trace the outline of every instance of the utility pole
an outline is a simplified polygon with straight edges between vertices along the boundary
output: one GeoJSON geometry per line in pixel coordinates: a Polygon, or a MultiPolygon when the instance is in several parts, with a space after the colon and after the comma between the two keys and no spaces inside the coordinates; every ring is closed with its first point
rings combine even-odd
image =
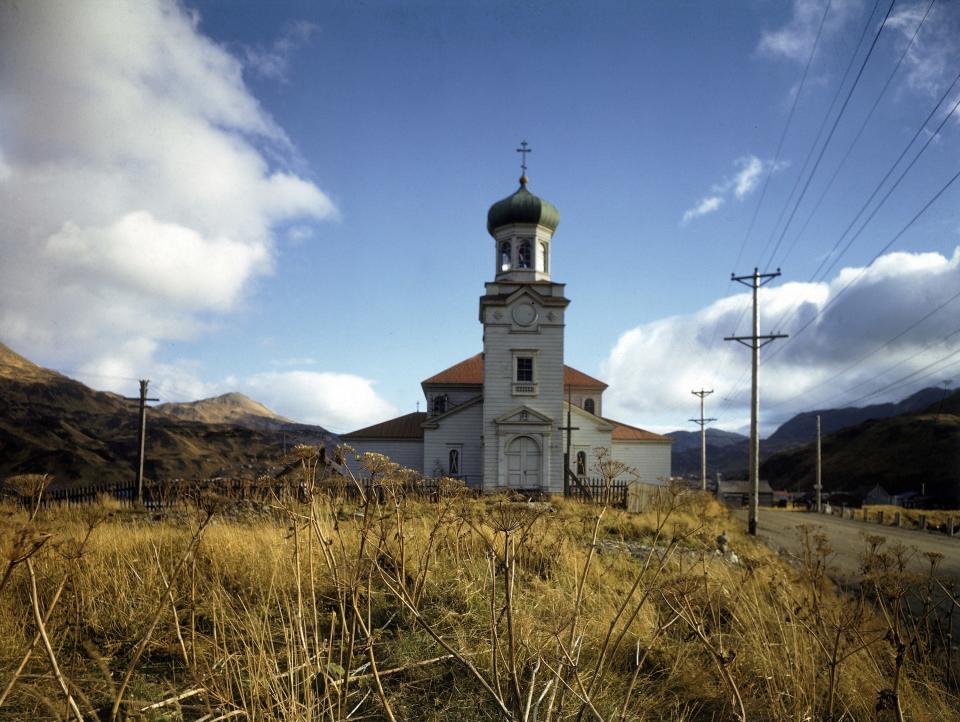
{"type": "Polygon", "coordinates": [[[701,436],[701,487],[702,491],[706,491],[707,466],[706,461],[706,424],[718,420],[715,418],[704,418],[704,397],[713,393],[713,390],[706,390],[702,389],[699,391],[694,390],[690,392],[700,398],[700,415],[699,419],[690,419],[691,422],[699,424],[701,436]]]}
{"type": "Polygon", "coordinates": [[[760,335],[758,292],[760,288],[781,275],[779,267],[775,273],[760,273],[756,267],[751,275],[741,276],[731,275],[731,280],[752,288],[752,301],[753,315],[752,334],[748,336],[737,336],[725,337],[724,341],[736,341],[752,349],[752,376],[749,472],[751,486],[753,491],[749,514],[748,533],[756,536],[759,511],[759,436],[758,432],[759,404],[758,372],[759,366],[759,352],[761,348],[774,340],[788,337],[783,334],[760,335]]]}
{"type": "Polygon", "coordinates": [[[564,455],[564,495],[569,496],[570,459],[572,436],[572,431],[579,430],[579,427],[572,427],[572,419],[571,415],[572,401],[572,391],[569,384],[567,390],[568,399],[567,400],[567,421],[566,426],[560,426],[557,430],[566,431],[566,447],[564,455]]]}
{"type": "Polygon", "coordinates": [[[147,395],[149,380],[142,379],[139,381],[140,387],[140,393],[138,398],[127,397],[126,400],[139,402],[138,447],[138,457],[136,471],[136,479],[137,499],[138,503],[143,504],[143,479],[145,448],[146,424],[146,401],[159,401],[159,398],[148,398],[147,395]]]}
{"type": "Polygon", "coordinates": [[[816,509],[817,513],[821,513],[822,509],[822,465],[821,442],[821,417],[817,414],[816,421],[817,438],[816,447],[816,482],[815,486],[816,494],[816,509]]]}

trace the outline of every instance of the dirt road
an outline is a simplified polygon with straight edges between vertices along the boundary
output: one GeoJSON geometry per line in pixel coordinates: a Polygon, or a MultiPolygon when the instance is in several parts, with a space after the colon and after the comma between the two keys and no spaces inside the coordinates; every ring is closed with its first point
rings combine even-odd
{"type": "MultiPolygon", "coordinates": [[[[835,554],[829,564],[831,576],[845,581],[858,578],[860,559],[866,547],[864,539],[866,535],[886,536],[888,543],[899,542],[917,551],[910,560],[910,570],[923,573],[929,569],[929,561],[922,555],[926,552],[938,552],[944,555],[938,570],[940,576],[951,578],[960,584],[960,537],[951,538],[944,535],[894,528],[871,523],[809,513],[761,509],[757,536],[777,550],[782,549],[795,556],[801,553],[801,539],[798,525],[805,524],[819,527],[828,537],[835,554]]],[[[746,511],[736,513],[746,527],[746,511]]]]}

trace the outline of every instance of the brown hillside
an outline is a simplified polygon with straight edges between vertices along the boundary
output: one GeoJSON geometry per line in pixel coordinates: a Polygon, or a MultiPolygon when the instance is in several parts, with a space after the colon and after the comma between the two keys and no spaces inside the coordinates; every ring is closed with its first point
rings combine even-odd
{"type": "MultiPolygon", "coordinates": [[[[113,394],[96,391],[72,379],[36,365],[4,346],[0,346],[0,479],[18,473],[51,473],[57,486],[130,481],[136,459],[137,405],[113,394]]],[[[337,443],[336,437],[320,427],[289,423],[250,399],[242,408],[266,411],[274,427],[251,428],[229,421],[224,413],[216,423],[180,418],[151,409],[148,413],[148,429],[145,474],[150,478],[197,478],[219,476],[253,477],[273,470],[282,456],[284,445],[303,443],[331,445],[337,443]]]]}
{"type": "Polygon", "coordinates": [[[276,429],[293,422],[277,414],[262,404],[242,394],[234,392],[211,398],[190,402],[164,403],[155,407],[156,412],[181,420],[192,421],[208,424],[230,424],[256,429],[276,429]]]}

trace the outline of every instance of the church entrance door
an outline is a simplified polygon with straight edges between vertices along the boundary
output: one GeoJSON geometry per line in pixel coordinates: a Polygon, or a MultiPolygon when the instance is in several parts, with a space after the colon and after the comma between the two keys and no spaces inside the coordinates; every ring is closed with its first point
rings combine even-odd
{"type": "Polygon", "coordinates": [[[511,441],[506,451],[508,485],[512,487],[530,488],[540,485],[541,452],[539,446],[533,438],[526,436],[520,436],[511,441]]]}

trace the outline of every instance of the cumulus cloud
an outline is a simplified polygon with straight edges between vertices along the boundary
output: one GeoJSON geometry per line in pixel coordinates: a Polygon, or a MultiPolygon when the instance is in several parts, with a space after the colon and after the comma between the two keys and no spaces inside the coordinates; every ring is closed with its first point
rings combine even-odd
{"type": "Polygon", "coordinates": [[[762,177],[764,172],[775,172],[787,166],[785,162],[764,161],[753,155],[738,158],[734,162],[735,172],[712,186],[710,195],[705,196],[695,205],[683,213],[681,223],[685,225],[694,219],[716,211],[723,205],[727,197],[731,196],[741,202],[756,189],[762,177]]]}
{"type": "Polygon", "coordinates": [[[356,375],[341,373],[292,370],[283,372],[264,372],[239,381],[239,389],[287,417],[303,422],[318,424],[335,432],[346,432],[396,416],[398,412],[395,407],[381,398],[376,392],[373,381],[356,375]]]}
{"type": "Polygon", "coordinates": [[[0,179],[0,203],[5,208],[0,230],[0,338],[28,355],[64,366],[137,375],[164,341],[192,338],[241,303],[254,278],[271,272],[277,230],[333,217],[337,209],[314,183],[276,164],[295,153],[290,140],[243,83],[243,62],[200,32],[198,17],[171,0],[147,2],[34,2],[0,4],[0,179]]]}
{"type": "MultiPolygon", "coordinates": [[[[762,350],[761,382],[762,420],[766,433],[798,411],[840,406],[856,400],[866,404],[898,399],[923,386],[936,385],[960,372],[960,356],[934,363],[955,351],[960,354],[960,336],[956,327],[960,297],[888,346],[882,346],[932,310],[960,293],[960,247],[949,258],[937,253],[893,253],[880,257],[870,268],[844,268],[833,279],[822,283],[786,283],[761,289],[761,333],[780,332],[794,335],[812,319],[816,320],[792,342],[779,341],[762,350]],[[917,374],[901,384],[893,384],[913,372],[917,374]]],[[[692,408],[690,390],[704,386],[717,392],[711,415],[719,417],[721,428],[741,429],[749,420],[749,349],[721,339],[727,335],[748,333],[750,292],[725,297],[692,314],[667,318],[639,326],[622,334],[608,356],[605,369],[610,388],[605,408],[612,417],[664,430],[683,428],[692,408]]]]}
{"type": "MultiPolygon", "coordinates": [[[[757,51],[764,56],[787,59],[798,62],[806,62],[812,49],[823,14],[829,0],[794,0],[789,20],[781,27],[762,32],[757,51]]],[[[862,9],[862,0],[832,0],[824,25],[824,34],[828,36],[838,33],[850,19],[856,16],[862,9]]]]}

